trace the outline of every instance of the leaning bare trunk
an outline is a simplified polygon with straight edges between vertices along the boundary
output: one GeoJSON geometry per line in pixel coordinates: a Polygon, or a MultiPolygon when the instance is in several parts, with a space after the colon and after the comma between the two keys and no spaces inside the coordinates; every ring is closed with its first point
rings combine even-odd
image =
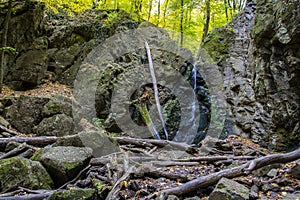
{"type": "MultiPolygon", "coordinates": [[[[3,33],[2,38],[2,42],[1,46],[2,48],[6,47],[7,45],[7,39],[9,24],[12,8],[12,0],[9,0],[8,5],[8,10],[4,23],[3,33]]],[[[4,49],[2,49],[0,60],[1,60],[0,65],[0,93],[1,95],[3,83],[4,69],[6,63],[5,60],[5,53],[4,49]]]]}

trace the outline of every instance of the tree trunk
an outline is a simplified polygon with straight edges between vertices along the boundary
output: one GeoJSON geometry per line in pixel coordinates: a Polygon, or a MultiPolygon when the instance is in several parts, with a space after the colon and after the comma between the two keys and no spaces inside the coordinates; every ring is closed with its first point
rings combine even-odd
{"type": "Polygon", "coordinates": [[[164,9],[163,14],[163,23],[164,21],[163,27],[165,27],[166,23],[166,15],[168,6],[169,0],[166,0],[164,9]]]}
{"type": "Polygon", "coordinates": [[[157,12],[158,16],[156,25],[158,25],[160,20],[160,14],[161,10],[160,12],[161,7],[160,9],[161,5],[161,1],[159,0],[158,1],[158,14],[157,12]]]}
{"type": "Polygon", "coordinates": [[[226,0],[224,0],[224,4],[226,19],[228,23],[229,18],[228,15],[228,5],[226,0]]]}
{"type": "Polygon", "coordinates": [[[210,18],[210,0],[206,0],[205,2],[206,4],[206,8],[205,19],[205,23],[203,31],[202,42],[204,42],[204,41],[207,36],[209,28],[210,18]]]}
{"type": "MultiPolygon", "coordinates": [[[[9,24],[10,19],[11,15],[12,7],[12,0],[9,0],[8,5],[8,10],[4,23],[2,39],[2,43],[1,46],[2,48],[6,47],[7,45],[7,39],[9,24]]],[[[3,83],[4,69],[4,68],[6,64],[5,56],[5,52],[4,49],[2,49],[0,60],[1,60],[0,65],[0,93],[1,95],[3,83]]]]}
{"type": "Polygon", "coordinates": [[[181,11],[180,16],[180,45],[182,48],[183,44],[183,40],[184,38],[183,31],[183,25],[184,11],[184,0],[181,0],[181,4],[180,13],[181,11]]]}
{"type": "Polygon", "coordinates": [[[150,3],[148,13],[148,23],[150,21],[152,8],[153,2],[153,0],[150,0],[150,3]]]}

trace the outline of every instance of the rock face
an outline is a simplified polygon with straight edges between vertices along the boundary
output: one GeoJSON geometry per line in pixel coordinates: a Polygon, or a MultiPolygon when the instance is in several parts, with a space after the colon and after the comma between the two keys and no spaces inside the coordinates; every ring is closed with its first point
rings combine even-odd
{"type": "MultiPolygon", "coordinates": [[[[23,89],[23,88],[35,86],[40,83],[45,74],[47,67],[48,57],[46,52],[47,46],[47,39],[44,37],[40,37],[42,33],[44,23],[43,21],[44,15],[43,15],[45,7],[44,4],[34,1],[18,1],[19,6],[15,6],[14,13],[11,18],[9,25],[9,30],[8,45],[14,47],[19,53],[17,57],[13,55],[9,55],[7,61],[7,66],[5,70],[4,80],[7,82],[12,84],[8,84],[16,89],[23,89]]],[[[0,15],[0,25],[2,28],[6,12],[6,8],[2,8],[0,15]]],[[[3,28],[1,30],[0,34],[1,36],[3,28]]]]}
{"type": "MultiPolygon", "coordinates": [[[[209,109],[210,101],[206,86],[202,76],[196,70],[193,74],[194,63],[193,56],[191,52],[178,46],[175,42],[171,40],[165,30],[152,26],[147,23],[142,23],[137,29],[126,31],[111,37],[102,44],[96,47],[88,56],[85,63],[81,67],[74,85],[74,97],[81,107],[76,113],[81,115],[78,119],[84,118],[91,120],[94,115],[104,120],[104,126],[111,132],[120,132],[120,130],[127,132],[133,136],[147,138],[152,136],[147,129],[146,124],[145,116],[149,109],[155,107],[154,94],[148,63],[147,56],[145,56],[145,40],[152,47],[152,59],[155,67],[158,84],[159,97],[166,124],[170,139],[176,140],[178,135],[183,135],[179,140],[192,143],[197,131],[201,132],[205,130],[209,123],[209,109]],[[196,123],[195,116],[195,110],[200,110],[200,119],[196,123]],[[87,94],[95,94],[95,98],[87,98],[87,94]],[[129,109],[125,103],[129,100],[130,102],[129,109]],[[186,96],[195,96],[195,98],[186,98],[186,96]],[[195,120],[196,126],[192,125],[195,120]],[[159,43],[156,38],[160,38],[159,43]],[[99,73],[99,77],[94,75],[99,73]],[[198,124],[203,126],[198,128],[198,124]]],[[[158,131],[161,138],[165,138],[164,133],[159,131],[162,130],[161,123],[153,120],[154,124],[158,131]]],[[[152,119],[159,118],[157,113],[152,113],[152,119]]]]}
{"type": "MultiPolygon", "coordinates": [[[[136,28],[136,22],[132,21],[127,13],[119,11],[113,20],[106,20],[111,22],[107,25],[104,19],[109,18],[110,11],[90,11],[88,15],[83,14],[79,14],[70,19],[70,16],[58,15],[46,9],[44,3],[37,1],[22,1],[14,2],[14,13],[11,17],[9,25],[8,45],[15,48],[18,53],[16,56],[10,54],[7,58],[7,66],[5,69],[4,82],[13,89],[20,90],[25,90],[38,85],[46,78],[72,86],[79,67],[86,56],[94,47],[97,41],[103,40],[116,32],[118,28],[127,29],[136,28]]],[[[2,39],[2,29],[7,9],[4,5],[0,12],[0,36],[2,39]]]]}
{"type": "Polygon", "coordinates": [[[32,161],[21,157],[15,157],[11,158],[0,160],[0,191],[8,190],[12,186],[19,186],[24,187],[30,189],[50,189],[54,186],[52,180],[49,175],[45,169],[40,163],[36,161],[32,161]]]}
{"type": "Polygon", "coordinates": [[[299,47],[300,21],[299,2],[271,1],[258,1],[257,5],[251,0],[249,0],[244,12],[234,19],[232,25],[227,26],[221,30],[217,29],[213,31],[204,43],[204,47],[212,59],[218,63],[219,71],[223,74],[224,88],[223,92],[227,103],[227,114],[224,131],[227,134],[237,134],[245,137],[249,137],[260,144],[276,150],[286,150],[299,144],[299,117],[300,113],[299,104],[299,76],[300,62],[299,47]]]}
{"type": "Polygon", "coordinates": [[[47,170],[51,176],[56,186],[60,186],[69,180],[75,177],[79,172],[81,170],[86,166],[92,156],[92,149],[83,147],[54,147],[52,148],[45,148],[41,150],[34,155],[32,159],[41,162],[42,164],[47,170]]]}
{"type": "Polygon", "coordinates": [[[209,200],[219,200],[223,199],[238,200],[248,200],[249,198],[249,189],[247,188],[243,185],[231,180],[226,178],[222,178],[218,183],[214,190],[210,195],[208,199],[209,200]]]}

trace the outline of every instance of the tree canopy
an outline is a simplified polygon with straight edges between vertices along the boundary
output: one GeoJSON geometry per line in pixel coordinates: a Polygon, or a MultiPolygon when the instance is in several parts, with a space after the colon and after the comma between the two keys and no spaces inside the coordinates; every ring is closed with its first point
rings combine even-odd
{"type": "Polygon", "coordinates": [[[224,25],[232,19],[232,17],[242,10],[246,3],[246,0],[164,0],[84,0],[40,0],[45,2],[47,6],[51,8],[56,12],[66,12],[71,15],[74,12],[80,12],[92,8],[96,8],[101,10],[112,9],[119,9],[124,10],[132,15],[134,19],[141,21],[146,20],[170,31],[172,39],[176,40],[185,47],[188,47],[192,50],[196,50],[203,39],[212,28],[219,27],[224,25]]]}

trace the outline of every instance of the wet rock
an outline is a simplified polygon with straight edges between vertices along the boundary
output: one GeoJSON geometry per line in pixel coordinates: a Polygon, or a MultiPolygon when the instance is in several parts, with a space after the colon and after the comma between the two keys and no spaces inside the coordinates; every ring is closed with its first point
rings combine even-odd
{"type": "Polygon", "coordinates": [[[89,161],[92,156],[92,149],[84,147],[54,147],[50,148],[45,148],[36,153],[32,158],[34,160],[40,161],[47,170],[51,176],[54,181],[56,186],[60,186],[69,180],[75,177],[79,172],[81,170],[87,165],[89,161]]]}
{"type": "Polygon", "coordinates": [[[79,200],[77,199],[84,200],[88,200],[93,199],[93,198],[95,191],[94,189],[86,189],[72,188],[69,190],[62,190],[56,191],[47,199],[50,200],[79,200]]]}
{"type": "Polygon", "coordinates": [[[72,118],[64,114],[58,114],[48,118],[44,118],[35,128],[34,131],[40,136],[56,136],[61,137],[61,136],[74,134],[74,127],[75,129],[74,123],[72,118]]]}
{"type": "Polygon", "coordinates": [[[243,185],[240,184],[235,181],[226,178],[222,178],[218,183],[214,190],[209,196],[208,200],[213,200],[228,199],[241,200],[245,200],[249,199],[249,189],[243,185]]]}
{"type": "Polygon", "coordinates": [[[0,186],[1,184],[0,191],[6,190],[14,186],[19,186],[24,187],[30,189],[51,189],[53,186],[53,182],[49,175],[45,169],[40,162],[34,161],[20,157],[15,157],[11,158],[0,160],[0,186]]]}

